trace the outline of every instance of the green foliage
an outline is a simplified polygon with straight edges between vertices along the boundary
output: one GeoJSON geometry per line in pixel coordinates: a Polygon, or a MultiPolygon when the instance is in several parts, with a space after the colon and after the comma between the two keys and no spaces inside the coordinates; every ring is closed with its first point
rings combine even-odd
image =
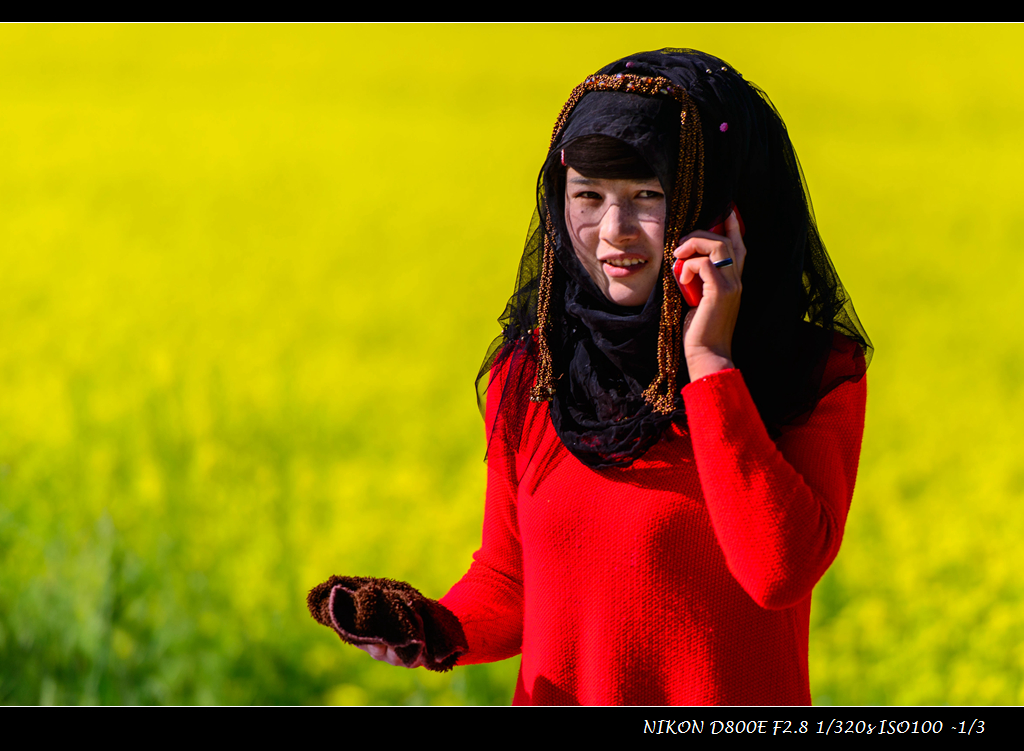
{"type": "Polygon", "coordinates": [[[436,675],[378,665],[308,619],[304,592],[332,573],[401,577],[437,598],[463,573],[480,538],[485,446],[471,385],[512,283],[532,207],[535,180],[554,118],[572,86],[604,62],[641,49],[684,44],[719,54],[768,91],[786,120],[807,176],[823,236],[876,346],[861,471],[842,553],[815,593],[811,640],[812,689],[819,703],[1024,703],[1023,465],[1024,335],[1019,325],[1023,256],[1018,252],[1024,111],[1019,27],[271,26],[11,26],[0,28],[0,199],[0,321],[0,703],[507,703],[514,687],[516,661],[436,675]]]}

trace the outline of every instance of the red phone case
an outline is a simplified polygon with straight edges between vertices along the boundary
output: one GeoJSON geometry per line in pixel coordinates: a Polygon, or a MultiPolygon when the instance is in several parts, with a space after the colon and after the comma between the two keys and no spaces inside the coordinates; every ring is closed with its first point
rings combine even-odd
{"type": "MultiPolygon", "coordinates": [[[[690,307],[695,307],[701,302],[703,283],[699,276],[695,276],[691,281],[684,285],[679,285],[684,298],[690,307]]],[[[716,222],[709,231],[714,234],[725,235],[725,220],[730,212],[735,211],[741,233],[741,237],[745,235],[745,226],[738,207],[732,205],[721,220],[716,222]]],[[[673,273],[678,283],[684,260],[676,260],[673,266],[673,273]]]]}

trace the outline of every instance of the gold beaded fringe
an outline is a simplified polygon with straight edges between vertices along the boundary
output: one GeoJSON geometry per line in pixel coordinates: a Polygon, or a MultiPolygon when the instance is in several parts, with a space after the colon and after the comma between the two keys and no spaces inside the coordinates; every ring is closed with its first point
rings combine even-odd
{"type": "MultiPolygon", "coordinates": [[[[671,270],[674,262],[674,251],[680,238],[694,229],[701,208],[703,191],[703,146],[699,112],[685,90],[663,77],[642,77],[630,74],[593,75],[574,89],[559,115],[554,128],[549,149],[554,146],[571,112],[583,95],[592,91],[623,91],[653,96],[670,96],[681,103],[679,155],[674,192],[666,226],[662,273],[663,297],[658,340],[658,375],[644,392],[645,400],[660,414],[673,412],[678,385],[678,371],[681,353],[684,304],[671,270]]],[[[549,214],[547,218],[538,301],[537,329],[538,365],[535,385],[531,390],[531,401],[549,401],[553,397],[555,377],[547,338],[550,330],[550,299],[554,268],[554,226],[549,214]]]]}
{"type": "Polygon", "coordinates": [[[550,401],[555,394],[551,354],[547,339],[547,335],[550,328],[550,318],[549,314],[552,280],[554,272],[554,225],[548,212],[544,237],[541,275],[538,296],[537,326],[535,330],[536,342],[538,350],[538,360],[535,384],[532,388],[530,399],[535,402],[550,401]]]}

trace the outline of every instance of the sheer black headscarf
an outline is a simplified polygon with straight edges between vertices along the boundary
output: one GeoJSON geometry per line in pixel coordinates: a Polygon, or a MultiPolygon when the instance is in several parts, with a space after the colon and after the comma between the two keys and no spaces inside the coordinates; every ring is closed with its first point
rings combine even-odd
{"type": "Polygon", "coordinates": [[[733,341],[733,358],[771,435],[806,418],[820,399],[843,382],[863,377],[873,349],[818,234],[801,169],[782,119],[765,94],[724,61],[694,50],[665,49],[635,54],[606,66],[574,90],[559,118],[538,182],[538,205],[530,227],[514,293],[499,320],[503,333],[491,343],[476,381],[480,405],[498,399],[489,441],[500,440],[520,452],[531,398],[551,399],[550,416],[560,440],[579,460],[594,468],[627,467],[653,445],[672,422],[686,430],[686,415],[678,389],[688,381],[681,345],[681,318],[686,309],[671,278],[672,252],[685,233],[718,225],[735,205],[740,209],[746,226],[742,301],[733,341]],[[659,179],[669,199],[662,278],[644,307],[626,309],[607,300],[577,260],[564,221],[565,167],[561,152],[580,138],[597,135],[618,139],[634,149],[659,179]],[[848,361],[830,365],[826,381],[826,361],[842,352],[848,361]],[[842,336],[856,346],[838,346],[842,336]]]}

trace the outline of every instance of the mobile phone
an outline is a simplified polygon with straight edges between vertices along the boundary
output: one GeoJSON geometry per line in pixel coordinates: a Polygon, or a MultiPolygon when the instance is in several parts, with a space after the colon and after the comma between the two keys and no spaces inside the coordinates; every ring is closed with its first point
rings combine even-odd
{"type": "MultiPolygon", "coordinates": [[[[703,283],[699,276],[695,276],[691,281],[684,285],[679,285],[684,298],[690,307],[695,307],[701,302],[703,283]]],[[[723,216],[714,221],[709,231],[714,234],[725,235],[725,222],[731,212],[735,211],[742,238],[745,234],[745,226],[739,210],[734,204],[730,203],[723,216]]],[[[678,282],[684,260],[675,260],[673,267],[673,273],[678,282]]]]}

